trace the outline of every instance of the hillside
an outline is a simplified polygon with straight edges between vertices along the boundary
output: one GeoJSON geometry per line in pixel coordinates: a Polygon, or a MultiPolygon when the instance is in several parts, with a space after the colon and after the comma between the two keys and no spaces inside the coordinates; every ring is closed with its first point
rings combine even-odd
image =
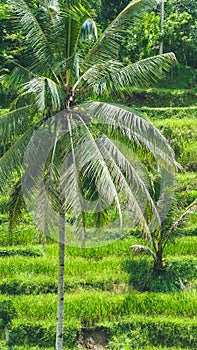
{"type": "MultiPolygon", "coordinates": [[[[197,280],[197,217],[194,213],[183,228],[178,230],[175,240],[168,245],[165,254],[166,262],[172,273],[151,279],[151,260],[148,256],[138,257],[132,255],[130,245],[144,242],[129,227],[125,227],[125,237],[113,244],[91,249],[67,248],[66,255],[65,294],[65,349],[77,349],[78,344],[85,349],[155,349],[197,349],[197,300],[196,296],[197,280]],[[187,291],[180,291],[179,275],[187,291]]],[[[10,330],[10,343],[15,350],[52,349],[54,345],[57,297],[58,246],[51,242],[45,246],[46,252],[42,253],[42,247],[38,244],[41,239],[32,227],[28,217],[21,224],[11,238],[13,246],[8,246],[9,241],[6,206],[6,198],[2,198],[1,204],[0,249],[0,280],[1,300],[12,300],[17,313],[10,330]]],[[[197,165],[197,119],[196,92],[158,91],[135,91],[127,103],[153,122],[169,140],[174,148],[177,160],[187,172],[180,173],[177,177],[179,189],[176,194],[182,204],[186,207],[197,197],[196,175],[197,165]]],[[[2,333],[1,350],[5,341],[2,333]]]]}
{"type": "MultiPolygon", "coordinates": [[[[158,292],[141,292],[151,266],[149,258],[133,258],[130,251],[130,244],[140,240],[132,237],[102,248],[96,248],[89,250],[67,249],[65,285],[66,290],[65,303],[65,343],[68,349],[74,349],[80,339],[84,345],[93,338],[104,346],[109,339],[111,344],[110,349],[120,349],[118,345],[122,340],[122,345],[129,343],[130,348],[139,348],[148,344],[157,348],[168,346],[195,349],[197,344],[196,333],[197,322],[195,317],[197,310],[196,292],[197,280],[196,268],[197,264],[196,252],[197,242],[196,237],[177,238],[175,243],[170,245],[166,253],[168,264],[180,274],[187,288],[187,292],[178,291],[178,279],[172,284],[164,278],[151,282],[150,289],[156,288],[158,292]]],[[[17,312],[17,317],[14,321],[10,334],[11,343],[18,346],[25,344],[27,349],[36,346],[48,348],[54,345],[56,308],[57,304],[57,245],[47,245],[46,252],[43,256],[39,247],[17,247],[6,249],[7,256],[1,252],[1,263],[0,268],[2,300],[8,299],[12,300],[17,312]],[[23,256],[25,250],[28,256],[23,256]]],[[[21,349],[20,346],[13,349],[21,349]]]]}

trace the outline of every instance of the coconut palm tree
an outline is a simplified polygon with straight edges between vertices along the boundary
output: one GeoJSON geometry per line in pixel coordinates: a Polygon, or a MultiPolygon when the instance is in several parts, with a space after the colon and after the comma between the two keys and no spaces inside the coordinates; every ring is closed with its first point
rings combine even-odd
{"type": "MultiPolygon", "coordinates": [[[[170,223],[170,217],[166,218],[161,225],[157,230],[151,233],[151,244],[146,246],[137,244],[131,246],[132,251],[134,254],[139,253],[146,253],[150,255],[153,259],[153,273],[159,274],[166,270],[166,267],[163,260],[164,258],[164,252],[167,245],[169,241],[173,239],[176,233],[177,228],[186,220],[188,216],[195,213],[197,208],[197,199],[195,199],[184,211],[180,216],[170,223]]],[[[180,278],[178,276],[182,288],[185,288],[180,278]]],[[[176,214],[173,213],[175,217],[176,214]]]]}
{"type": "Polygon", "coordinates": [[[175,165],[173,152],[166,140],[154,126],[134,112],[120,106],[98,101],[98,97],[106,93],[116,94],[120,91],[130,91],[131,86],[148,86],[160,78],[164,71],[168,71],[175,60],[174,53],[169,53],[153,57],[125,66],[117,60],[119,47],[123,36],[131,22],[145,11],[151,9],[158,3],[154,0],[134,0],[118,15],[98,38],[96,26],[89,13],[80,0],[8,0],[15,19],[22,31],[24,42],[23,63],[8,57],[4,57],[15,67],[4,79],[5,83],[15,89],[17,96],[13,102],[9,111],[0,118],[1,144],[9,144],[9,148],[0,160],[0,187],[3,191],[11,177],[17,174],[20,180],[16,187],[18,197],[22,191],[27,203],[34,211],[39,228],[54,235],[58,227],[59,254],[58,303],[56,350],[63,349],[64,279],[64,263],[66,238],[65,233],[65,222],[76,223],[79,239],[85,242],[86,236],[86,220],[89,213],[93,213],[98,225],[102,225],[107,213],[106,207],[116,208],[116,213],[122,227],[122,204],[126,202],[133,218],[136,218],[146,236],[150,238],[150,230],[161,223],[158,212],[149,192],[147,183],[141,175],[135,161],[131,163],[119,146],[119,142],[130,147],[131,155],[138,150],[151,154],[152,163],[160,172],[164,169],[170,173],[175,165]],[[91,101],[90,97],[97,95],[96,101],[91,101]],[[145,216],[148,207],[149,219],[145,216]]]}

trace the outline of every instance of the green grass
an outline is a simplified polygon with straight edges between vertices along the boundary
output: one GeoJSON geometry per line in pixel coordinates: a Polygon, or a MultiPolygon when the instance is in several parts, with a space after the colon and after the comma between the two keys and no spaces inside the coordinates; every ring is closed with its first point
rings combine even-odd
{"type": "Polygon", "coordinates": [[[196,188],[197,186],[197,176],[196,172],[179,172],[176,177],[179,185],[180,187],[180,191],[184,191],[188,188],[189,189],[196,188]]]}
{"type": "MultiPolygon", "coordinates": [[[[97,291],[86,291],[65,294],[65,324],[72,322],[75,323],[79,322],[83,325],[87,326],[91,326],[101,322],[112,321],[121,321],[123,316],[142,315],[146,317],[150,315],[154,316],[177,317],[190,318],[194,321],[197,313],[197,296],[195,291],[188,292],[168,293],[140,293],[136,292],[130,293],[114,293],[97,291]]],[[[9,296],[9,299],[13,301],[19,320],[24,321],[50,322],[56,319],[57,300],[57,296],[53,294],[46,294],[48,295],[9,296]]],[[[8,296],[1,296],[1,300],[6,300],[8,296]]]]}
{"type": "MultiPolygon", "coordinates": [[[[152,265],[152,260],[148,257],[133,257],[130,247],[132,243],[144,243],[136,237],[131,237],[100,248],[84,249],[66,247],[65,270],[65,285],[66,291],[69,291],[98,289],[106,291],[126,291],[138,288],[140,280],[144,280],[152,265]]],[[[0,250],[0,288],[2,293],[7,294],[28,294],[53,293],[57,291],[58,253],[58,244],[46,245],[46,253],[42,255],[41,247],[37,246],[33,249],[28,246],[26,247],[18,246],[0,250]],[[41,256],[32,257],[29,253],[41,254],[41,256]],[[11,256],[1,256],[1,252],[8,254],[11,256]],[[21,256],[20,252],[24,253],[27,252],[27,256],[21,256]]],[[[174,242],[170,243],[166,248],[165,257],[167,264],[173,268],[180,276],[186,284],[190,282],[194,283],[197,278],[197,272],[195,267],[197,266],[197,237],[177,237],[174,242]]]]}
{"type": "MultiPolygon", "coordinates": [[[[134,291],[133,287],[129,286],[130,280],[138,275],[138,279],[144,278],[142,273],[146,273],[143,267],[150,268],[150,259],[131,258],[130,245],[139,239],[132,237],[128,238],[103,247],[90,249],[67,248],[65,280],[67,286],[72,286],[71,290],[66,288],[65,303],[65,327],[77,327],[75,328],[98,326],[107,327],[109,333],[118,323],[123,335],[135,321],[141,327],[147,327],[151,333],[156,328],[158,333],[161,326],[167,329],[173,325],[175,334],[170,336],[181,340],[180,334],[186,332],[189,327],[195,327],[197,308],[196,290],[184,292],[162,293],[141,293],[134,291]],[[110,292],[104,289],[105,283],[109,287],[110,292]],[[181,329],[184,325],[184,332],[181,329]],[[111,326],[107,326],[110,321],[111,326]]],[[[57,244],[46,245],[46,253],[41,256],[20,256],[21,249],[31,251],[30,246],[25,247],[21,246],[5,248],[8,251],[20,253],[17,255],[6,256],[0,258],[0,270],[1,284],[7,280],[8,284],[14,281],[20,283],[25,292],[33,292],[31,288],[33,284],[37,289],[36,293],[47,293],[47,286],[51,284],[57,288],[57,260],[58,248],[57,244]]],[[[12,299],[18,314],[17,318],[13,321],[12,334],[13,344],[18,334],[23,339],[28,339],[26,350],[30,344],[45,344],[46,341],[39,338],[32,338],[31,334],[40,334],[39,327],[44,327],[46,334],[43,339],[50,337],[49,347],[53,340],[55,329],[57,302],[57,295],[52,293],[33,295],[1,295],[1,300],[12,299]]],[[[197,259],[193,256],[196,250],[197,238],[193,237],[176,238],[176,244],[170,244],[167,251],[168,255],[167,261],[180,272],[189,276],[191,268],[194,275],[197,264],[197,259]]],[[[36,253],[41,253],[41,245],[34,248],[36,253]]],[[[163,338],[164,344],[168,344],[167,335],[163,338]]],[[[185,344],[189,344],[190,340],[185,340],[185,344]]],[[[69,348],[74,350],[74,344],[69,348]]]]}
{"type": "MultiPolygon", "coordinates": [[[[14,291],[14,285],[18,284],[20,287],[16,289],[29,293],[34,290],[40,291],[44,290],[44,285],[49,286],[49,290],[51,290],[51,286],[57,287],[57,259],[44,258],[30,258],[16,257],[8,258],[0,258],[4,260],[4,264],[0,263],[1,290],[5,289],[5,284],[12,284],[14,291]]],[[[109,286],[115,283],[128,283],[128,275],[121,267],[121,258],[117,257],[113,259],[112,257],[104,258],[98,262],[93,260],[91,261],[80,257],[74,258],[66,258],[65,265],[66,274],[65,275],[65,280],[66,288],[75,288],[80,285],[82,285],[105,288],[105,284],[109,286]]]]}
{"type": "Polygon", "coordinates": [[[148,346],[140,348],[138,349],[141,350],[162,350],[160,349],[165,350],[188,350],[192,348],[188,348],[172,347],[163,347],[159,346],[159,347],[150,346],[146,347],[148,346]]]}
{"type": "Polygon", "coordinates": [[[168,256],[180,256],[182,257],[190,255],[193,256],[191,255],[197,256],[197,237],[195,236],[187,236],[189,237],[181,236],[175,238],[174,242],[169,243],[166,247],[165,255],[168,256]]]}
{"type": "Polygon", "coordinates": [[[197,117],[197,106],[189,106],[185,107],[146,107],[136,108],[136,111],[141,114],[144,118],[151,119],[152,121],[165,119],[176,118],[182,119],[183,118],[187,118],[192,119],[197,117]]]}
{"type": "MultiPolygon", "coordinates": [[[[165,347],[182,348],[190,348],[195,349],[196,341],[196,320],[185,318],[176,318],[160,316],[158,317],[146,317],[142,315],[132,315],[129,317],[122,317],[121,321],[110,322],[106,322],[94,327],[88,328],[89,336],[94,336],[95,332],[98,334],[99,332],[108,335],[109,345],[114,344],[115,346],[108,348],[112,350],[117,349],[121,350],[117,346],[117,342],[113,343],[115,339],[124,346],[125,339],[128,339],[133,346],[135,344],[134,349],[139,349],[145,346],[151,348],[155,345],[155,348],[165,347]]],[[[55,324],[50,322],[32,322],[24,320],[20,322],[14,322],[10,335],[11,343],[19,346],[20,344],[25,342],[27,349],[37,345],[41,348],[52,347],[55,335],[55,324]]],[[[77,331],[84,335],[85,329],[80,327],[72,322],[72,323],[65,325],[65,345],[70,349],[77,349],[77,331]]]]}
{"type": "Polygon", "coordinates": [[[155,120],[154,121],[155,126],[160,129],[162,133],[169,141],[175,153],[176,158],[179,163],[183,166],[185,170],[190,171],[197,171],[197,161],[196,157],[197,151],[197,118],[181,118],[183,119],[175,118],[169,118],[171,119],[155,120]]]}
{"type": "MultiPolygon", "coordinates": [[[[81,277],[83,279],[92,278],[94,273],[97,275],[102,274],[103,279],[105,274],[108,280],[110,276],[118,274],[124,259],[132,258],[130,246],[136,243],[145,243],[144,241],[135,237],[126,239],[118,241],[112,244],[98,248],[87,249],[71,248],[67,247],[66,252],[66,277],[70,277],[77,276],[77,279],[81,277]]],[[[31,276],[39,275],[51,277],[57,273],[58,263],[57,259],[58,253],[58,247],[57,243],[52,245],[46,245],[46,253],[42,256],[33,257],[31,256],[8,256],[0,257],[0,274],[1,280],[6,274],[6,277],[10,277],[24,275],[31,276]]],[[[183,256],[194,255],[197,253],[197,237],[187,237],[177,237],[174,242],[169,243],[166,248],[166,257],[182,255],[183,256]]],[[[29,245],[25,248],[19,246],[7,249],[11,251],[20,251],[20,249],[30,251],[29,245]]],[[[37,253],[41,252],[41,248],[38,247],[35,251],[37,253]]]]}

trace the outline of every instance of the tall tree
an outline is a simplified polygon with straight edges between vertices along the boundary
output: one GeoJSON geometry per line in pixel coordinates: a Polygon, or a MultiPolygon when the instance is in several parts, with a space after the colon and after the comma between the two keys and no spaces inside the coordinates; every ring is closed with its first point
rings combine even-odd
{"type": "Polygon", "coordinates": [[[10,142],[11,146],[0,160],[0,186],[2,190],[16,170],[21,173],[22,189],[27,201],[31,200],[39,227],[48,232],[54,232],[58,227],[59,253],[58,304],[56,350],[63,350],[64,280],[64,267],[65,245],[67,241],[65,226],[67,216],[71,222],[75,222],[82,240],[84,240],[87,214],[93,211],[99,220],[105,216],[106,205],[115,207],[122,226],[122,210],[121,203],[127,201],[133,218],[137,217],[146,236],[150,236],[150,226],[159,225],[157,210],[149,193],[147,184],[139,173],[135,162],[131,164],[119,147],[117,140],[129,145],[133,152],[139,149],[151,154],[153,161],[161,171],[164,167],[171,171],[174,166],[174,154],[166,140],[154,126],[135,113],[121,107],[98,101],[98,97],[108,92],[117,93],[123,89],[127,91],[133,86],[146,86],[160,78],[164,71],[168,71],[175,60],[173,52],[157,56],[125,66],[117,60],[118,49],[123,36],[131,22],[156,5],[155,0],[134,0],[119,14],[98,38],[95,24],[89,13],[80,0],[45,0],[39,1],[7,0],[12,7],[15,18],[25,37],[24,66],[14,59],[15,69],[5,78],[10,85],[16,86],[18,94],[9,112],[0,118],[1,144],[10,142]],[[97,94],[97,101],[84,102],[84,100],[97,94]],[[147,223],[144,205],[149,209],[149,219],[147,223]]]}

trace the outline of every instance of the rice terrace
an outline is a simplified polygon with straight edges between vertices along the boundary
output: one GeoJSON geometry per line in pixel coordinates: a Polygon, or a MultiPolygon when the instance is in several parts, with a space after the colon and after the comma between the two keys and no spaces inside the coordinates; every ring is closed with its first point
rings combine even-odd
{"type": "Polygon", "coordinates": [[[0,4],[0,329],[0,350],[88,350],[176,350],[197,349],[197,59],[197,0],[98,0],[2,0],[0,4]]]}

